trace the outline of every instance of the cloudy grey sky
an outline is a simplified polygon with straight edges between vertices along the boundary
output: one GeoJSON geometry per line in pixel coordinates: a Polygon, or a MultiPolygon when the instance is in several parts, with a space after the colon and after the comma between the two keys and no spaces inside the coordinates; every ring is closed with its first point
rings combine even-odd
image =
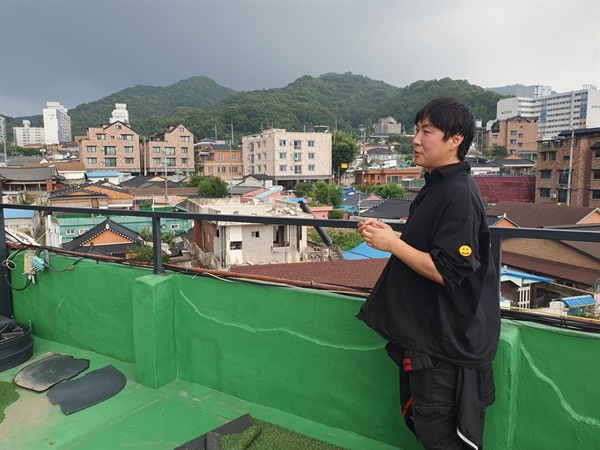
{"type": "Polygon", "coordinates": [[[600,85],[600,1],[460,1],[240,0],[0,0],[0,113],[14,117],[41,113],[46,101],[58,101],[69,109],[135,85],[166,86],[193,76],[207,76],[224,86],[237,90],[252,90],[285,86],[303,75],[318,76],[328,72],[360,74],[401,88],[415,81],[445,78],[462,79],[484,88],[514,84],[544,84],[559,92],[581,89],[583,84],[600,85]]]}

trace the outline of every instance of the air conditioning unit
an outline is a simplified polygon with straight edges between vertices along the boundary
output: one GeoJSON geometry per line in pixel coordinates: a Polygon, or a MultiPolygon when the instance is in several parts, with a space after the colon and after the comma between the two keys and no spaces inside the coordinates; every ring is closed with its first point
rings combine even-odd
{"type": "Polygon", "coordinates": [[[557,194],[555,193],[551,193],[550,196],[550,198],[557,198],[557,194]]]}

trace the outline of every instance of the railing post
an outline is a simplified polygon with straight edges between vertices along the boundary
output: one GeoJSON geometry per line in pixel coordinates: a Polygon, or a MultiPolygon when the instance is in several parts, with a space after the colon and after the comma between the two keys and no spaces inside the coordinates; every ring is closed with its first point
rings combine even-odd
{"type": "MultiPolygon", "coordinates": [[[[1,276],[0,277],[0,315],[8,318],[12,318],[12,305],[11,290],[7,278],[9,269],[1,264],[0,269],[1,276]]],[[[6,239],[4,217],[4,208],[2,200],[2,182],[0,178],[0,264],[7,260],[8,254],[7,243],[6,239]]]]}
{"type": "Polygon", "coordinates": [[[161,230],[160,217],[153,215],[152,218],[153,245],[153,254],[154,270],[154,274],[160,275],[164,274],[164,270],[162,262],[161,235],[161,230]]]}

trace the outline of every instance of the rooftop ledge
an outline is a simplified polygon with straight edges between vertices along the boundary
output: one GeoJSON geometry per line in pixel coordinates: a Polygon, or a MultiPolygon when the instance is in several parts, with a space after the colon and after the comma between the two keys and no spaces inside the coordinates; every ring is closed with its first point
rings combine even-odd
{"type": "MultiPolygon", "coordinates": [[[[37,272],[36,283],[11,293],[15,320],[31,325],[35,342],[33,359],[24,364],[0,373],[0,381],[10,382],[19,369],[54,352],[91,360],[89,371],[112,364],[128,378],[125,388],[111,399],[70,415],[63,415],[59,406],[50,404],[46,394],[16,388],[20,398],[6,408],[0,428],[0,449],[175,448],[244,414],[285,427],[342,448],[364,450],[421,448],[402,422],[398,404],[397,369],[386,354],[383,341],[354,317],[364,299],[356,295],[238,278],[224,278],[205,273],[188,274],[171,271],[155,275],[151,267],[125,266],[110,262],[52,254],[52,271],[37,272]]],[[[507,318],[502,323],[501,344],[494,365],[497,388],[497,402],[488,409],[485,436],[487,449],[600,448],[600,385],[595,381],[600,370],[600,335],[507,318]]],[[[25,284],[24,275],[11,275],[10,282],[17,289],[25,284]]],[[[23,253],[14,255],[17,266],[23,267],[23,253]]]]}

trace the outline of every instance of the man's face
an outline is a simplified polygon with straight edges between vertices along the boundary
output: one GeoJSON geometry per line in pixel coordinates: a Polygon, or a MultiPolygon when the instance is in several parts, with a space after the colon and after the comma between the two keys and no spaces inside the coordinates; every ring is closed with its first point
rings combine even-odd
{"type": "Polygon", "coordinates": [[[439,167],[449,164],[460,162],[457,155],[458,147],[464,138],[460,135],[455,135],[444,141],[444,133],[430,123],[428,118],[425,118],[416,124],[416,133],[413,139],[413,162],[430,172],[439,167]]]}

